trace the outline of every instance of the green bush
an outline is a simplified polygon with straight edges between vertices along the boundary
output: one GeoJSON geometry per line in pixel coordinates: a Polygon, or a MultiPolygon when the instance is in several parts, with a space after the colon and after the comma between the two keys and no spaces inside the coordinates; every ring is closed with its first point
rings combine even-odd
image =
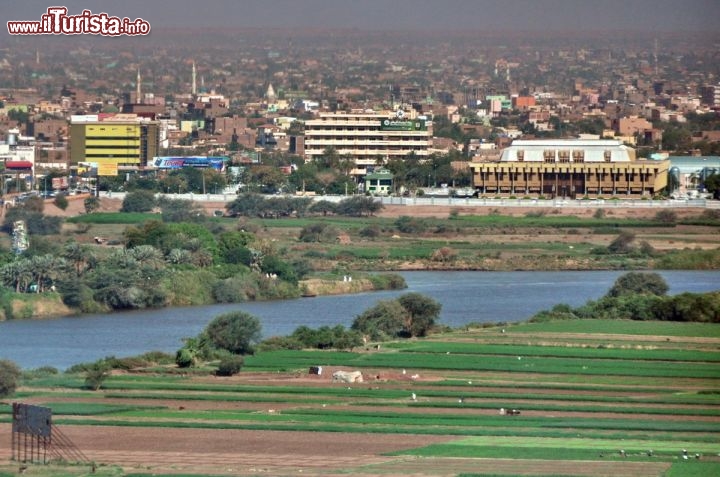
{"type": "Polygon", "coordinates": [[[138,190],[127,193],[123,201],[120,211],[123,212],[150,212],[157,204],[155,195],[152,191],[146,190],[138,190]]]}
{"type": "Polygon", "coordinates": [[[53,202],[55,206],[56,206],[62,210],[66,210],[69,204],[66,195],[61,193],[56,196],[53,202]]]}
{"type": "Polygon", "coordinates": [[[260,294],[260,288],[257,275],[250,274],[237,275],[223,280],[216,281],[212,287],[212,293],[214,300],[218,303],[238,303],[246,301],[250,301],[258,299],[260,294]]]}
{"type": "Polygon", "coordinates": [[[187,368],[195,366],[197,362],[197,358],[195,354],[190,349],[186,348],[182,348],[177,351],[175,361],[178,367],[183,368],[187,368]]]}
{"type": "Polygon", "coordinates": [[[395,290],[407,288],[407,284],[403,276],[398,274],[390,273],[388,274],[377,274],[369,276],[369,280],[372,282],[374,290],[395,290]]]}
{"type": "Polygon", "coordinates": [[[318,223],[314,224],[311,224],[304,227],[300,230],[299,240],[303,242],[332,243],[337,240],[338,233],[337,229],[334,228],[325,223],[318,223]]]}
{"type": "Polygon", "coordinates": [[[629,272],[619,277],[606,295],[612,297],[616,297],[624,295],[649,294],[661,296],[666,294],[669,288],[665,280],[657,273],[629,272]]]}
{"type": "Polygon", "coordinates": [[[237,355],[232,356],[228,357],[222,359],[219,364],[216,373],[217,376],[232,376],[236,374],[241,370],[244,363],[244,357],[237,355]]]}
{"type": "Polygon", "coordinates": [[[97,362],[86,371],[85,379],[84,383],[86,388],[91,390],[96,391],[101,387],[103,383],[109,376],[109,372],[111,368],[108,363],[102,361],[97,362]]]}
{"type": "Polygon", "coordinates": [[[401,216],[395,221],[395,225],[399,231],[403,233],[414,234],[418,234],[422,233],[426,231],[428,227],[427,223],[424,220],[413,217],[407,216],[401,216]]]}
{"type": "Polygon", "coordinates": [[[367,238],[373,239],[379,237],[381,232],[380,227],[376,224],[371,224],[359,230],[358,234],[362,237],[367,238]]]}
{"type": "Polygon", "coordinates": [[[14,362],[7,360],[0,360],[0,398],[11,396],[16,390],[21,373],[20,369],[14,362]]]}
{"type": "Polygon", "coordinates": [[[216,348],[228,351],[235,354],[254,354],[254,345],[260,341],[261,333],[261,325],[259,319],[248,313],[240,311],[236,311],[218,315],[208,324],[203,333],[207,336],[208,339],[216,348]]]}

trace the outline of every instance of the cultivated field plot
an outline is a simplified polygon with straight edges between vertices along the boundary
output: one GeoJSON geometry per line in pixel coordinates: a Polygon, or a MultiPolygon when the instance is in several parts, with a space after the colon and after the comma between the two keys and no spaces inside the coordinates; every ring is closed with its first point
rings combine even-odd
{"type": "MultiPolygon", "coordinates": [[[[53,408],[54,423],[98,468],[94,475],[335,475],[430,476],[484,475],[505,476],[720,476],[720,329],[719,325],[607,321],[568,321],[470,329],[418,340],[382,344],[353,352],[319,351],[270,351],[247,358],[241,374],[230,378],[213,377],[202,371],[182,375],[173,370],[148,369],[111,375],[97,392],[83,390],[83,376],[58,375],[26,381],[14,400],[53,408]],[[333,370],[362,370],[363,383],[332,383],[333,370]],[[308,373],[313,366],[322,366],[320,375],[308,373]]],[[[0,476],[16,474],[19,465],[10,462],[9,407],[0,407],[0,476]]],[[[88,465],[30,466],[25,475],[90,475],[88,465]]]]}

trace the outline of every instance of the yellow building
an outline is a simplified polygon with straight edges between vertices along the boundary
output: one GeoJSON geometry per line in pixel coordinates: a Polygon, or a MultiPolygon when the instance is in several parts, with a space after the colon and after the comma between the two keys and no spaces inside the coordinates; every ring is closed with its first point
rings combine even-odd
{"type": "Polygon", "coordinates": [[[431,133],[428,129],[424,120],[415,117],[415,111],[406,112],[400,110],[391,112],[379,113],[374,112],[322,113],[316,118],[305,122],[305,158],[309,161],[326,155],[326,149],[333,148],[337,154],[351,158],[354,163],[353,175],[364,175],[371,168],[389,159],[404,158],[411,152],[423,159],[428,156],[431,139],[431,133]]]}
{"type": "Polygon", "coordinates": [[[99,168],[110,166],[115,168],[125,166],[129,168],[146,166],[153,157],[158,155],[159,141],[159,123],[135,115],[119,114],[108,117],[99,117],[95,115],[75,116],[71,117],[70,132],[70,156],[72,165],[76,165],[80,162],[86,162],[97,163],[99,168]]]}
{"type": "Polygon", "coordinates": [[[670,161],[646,160],[636,160],[635,150],[616,140],[515,140],[510,147],[503,150],[500,160],[470,163],[473,174],[473,184],[480,195],[564,197],[570,198],[591,197],[651,197],[666,187],[670,161]]]}

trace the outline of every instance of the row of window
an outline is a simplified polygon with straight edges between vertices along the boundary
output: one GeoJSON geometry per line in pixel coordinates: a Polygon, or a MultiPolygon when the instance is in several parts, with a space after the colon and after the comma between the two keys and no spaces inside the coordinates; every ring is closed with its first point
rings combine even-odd
{"type": "MultiPolygon", "coordinates": [[[[572,162],[579,163],[584,163],[585,156],[585,152],[581,150],[576,150],[572,151],[568,150],[545,150],[543,153],[543,158],[545,163],[553,163],[557,162],[562,163],[570,163],[572,158],[572,162]]],[[[603,153],[604,162],[611,162],[612,156],[612,150],[605,150],[603,153]]],[[[517,162],[523,162],[525,157],[525,150],[518,150],[516,152],[517,162]]]]}

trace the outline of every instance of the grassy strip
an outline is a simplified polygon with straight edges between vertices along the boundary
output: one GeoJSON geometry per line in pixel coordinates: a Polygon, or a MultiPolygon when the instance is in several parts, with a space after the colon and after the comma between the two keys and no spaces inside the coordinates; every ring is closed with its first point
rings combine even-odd
{"type": "Polygon", "coordinates": [[[446,354],[445,353],[459,353],[469,355],[504,356],[502,355],[551,357],[562,358],[607,359],[700,362],[720,362],[720,352],[715,352],[675,349],[611,349],[599,344],[596,348],[498,344],[452,343],[440,341],[424,341],[409,344],[399,343],[389,343],[388,347],[406,352],[446,354]]]}
{"type": "Polygon", "coordinates": [[[690,460],[673,463],[673,464],[669,470],[665,473],[663,477],[701,477],[716,476],[720,475],[720,462],[708,462],[702,461],[690,460]]]}
{"type": "Polygon", "coordinates": [[[70,223],[108,224],[138,224],[150,220],[161,220],[161,215],[156,213],[145,213],[135,212],[129,213],[109,212],[96,212],[91,214],[85,214],[67,218],[66,221],[70,223]]]}
{"type": "MultiPolygon", "coordinates": [[[[593,338],[592,334],[602,334],[652,336],[720,338],[720,325],[712,323],[691,323],[623,320],[561,320],[538,323],[523,323],[508,325],[506,329],[507,333],[578,333],[589,334],[588,338],[593,338]]],[[[557,336],[558,341],[565,338],[561,336],[557,336]]]]}
{"type": "Polygon", "coordinates": [[[625,376],[703,378],[716,378],[720,371],[716,364],[698,363],[688,366],[683,363],[669,362],[640,362],[633,360],[593,360],[573,358],[548,358],[496,356],[470,358],[466,355],[448,354],[388,353],[366,354],[313,352],[309,351],[277,351],[246,357],[245,369],[265,370],[286,368],[288,362],[309,366],[321,363],[326,365],[359,367],[394,368],[464,371],[495,371],[524,373],[625,376]]]}
{"type": "Polygon", "coordinates": [[[678,440],[670,441],[653,441],[628,439],[620,443],[611,439],[565,438],[560,439],[547,437],[539,438],[491,436],[478,436],[447,443],[436,444],[421,448],[396,452],[389,455],[414,455],[428,457],[470,457],[503,458],[541,459],[554,460],[593,460],[599,457],[617,459],[637,459],[642,460],[664,458],[676,459],[682,456],[682,450],[686,449],[692,454],[716,454],[720,448],[717,443],[702,443],[678,440]],[[652,449],[652,456],[647,455],[652,449]],[[623,450],[625,455],[619,452],[623,450]]]}
{"type": "MultiPolygon", "coordinates": [[[[263,402],[274,403],[278,402],[311,404],[316,403],[330,404],[334,402],[346,402],[343,398],[373,397],[374,401],[355,401],[355,405],[370,406],[407,405],[403,402],[408,398],[408,391],[389,391],[375,390],[370,393],[356,392],[349,396],[346,391],[323,392],[318,388],[311,393],[302,393],[302,398],[294,399],[276,388],[271,391],[253,393],[221,394],[213,393],[199,394],[175,393],[174,399],[192,401],[221,402],[263,402]]],[[[440,393],[425,389],[421,392],[423,398],[438,398],[451,400],[451,402],[437,402],[413,403],[413,406],[420,406],[440,408],[499,409],[519,400],[524,401],[535,399],[542,401],[550,401],[554,400],[571,403],[586,402],[628,403],[632,398],[611,396],[587,396],[571,394],[554,396],[550,395],[519,395],[515,393],[468,393],[464,392],[440,393]],[[504,399],[505,401],[488,402],[487,399],[504,399]],[[458,404],[457,400],[462,397],[465,403],[458,404]],[[479,398],[484,402],[473,402],[479,398]]],[[[522,407],[527,410],[591,412],[612,412],[633,414],[637,413],[665,415],[720,416],[720,409],[716,408],[717,399],[707,402],[690,402],[674,400],[638,399],[633,400],[640,404],[696,405],[696,408],[643,408],[594,405],[596,406],[567,405],[537,404],[523,402],[522,407]],[[703,409],[699,406],[712,406],[703,409]]],[[[160,389],[157,393],[108,393],[104,397],[118,399],[150,399],[167,400],[167,394],[160,389]]],[[[291,391],[289,395],[298,395],[297,391],[291,391]]]]}

